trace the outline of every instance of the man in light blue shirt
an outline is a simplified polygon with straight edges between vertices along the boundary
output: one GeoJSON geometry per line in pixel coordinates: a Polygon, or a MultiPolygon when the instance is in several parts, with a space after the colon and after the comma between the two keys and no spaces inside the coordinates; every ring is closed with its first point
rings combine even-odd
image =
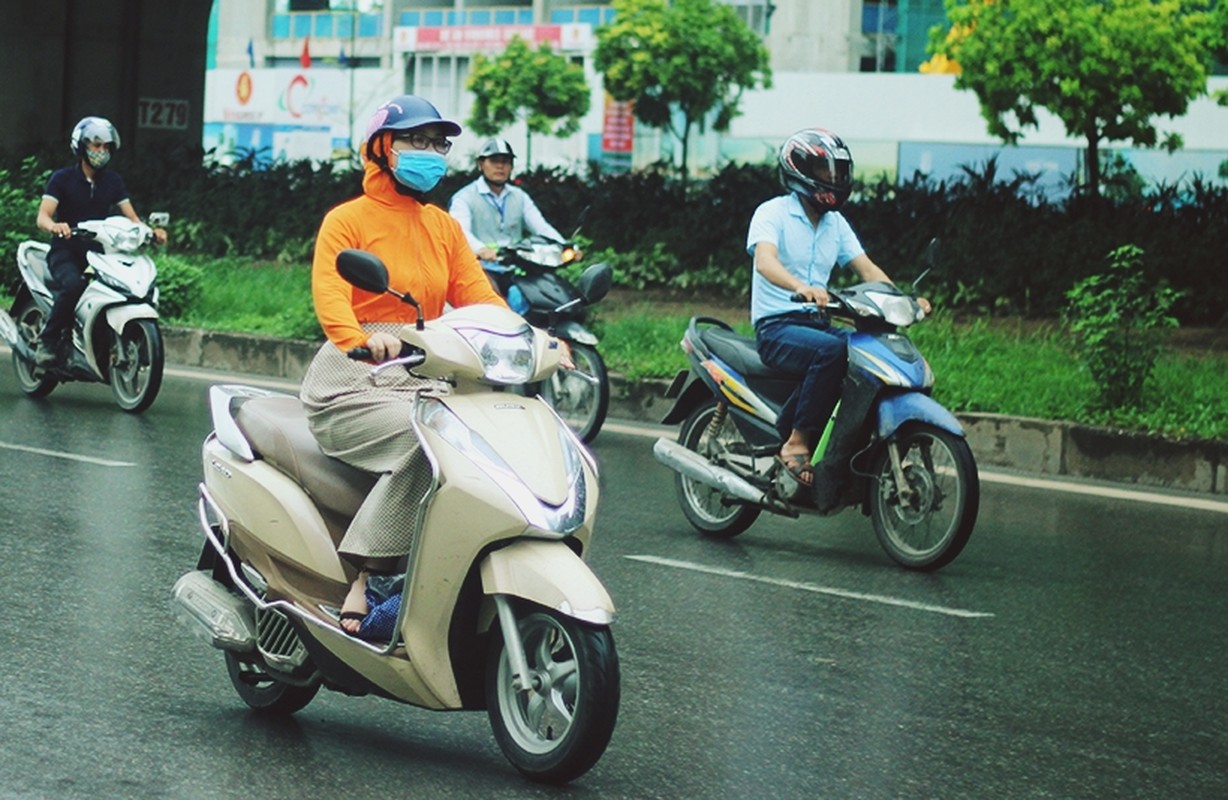
{"type": "MultiPolygon", "coordinates": [[[[747,250],[753,257],[751,311],[760,358],[770,367],[796,375],[801,381],[781,412],[779,424],[783,443],[778,458],[800,483],[832,492],[826,500],[836,503],[844,458],[834,437],[821,466],[832,474],[816,475],[809,456],[839,399],[847,369],[846,329],[831,326],[824,310],[829,300],[827,286],[834,267],[852,269],[862,281],[891,281],[884,271],[867,256],[847,220],[838,211],[851,193],[853,161],[848,148],[837,135],[822,129],[805,129],[791,136],[780,148],[779,159],[780,180],[789,193],[763,202],[754,213],[748,231],[747,250]]],[[[824,511],[824,498],[816,491],[816,505],[824,511]]],[[[927,311],[929,303],[919,300],[927,311]]]]}

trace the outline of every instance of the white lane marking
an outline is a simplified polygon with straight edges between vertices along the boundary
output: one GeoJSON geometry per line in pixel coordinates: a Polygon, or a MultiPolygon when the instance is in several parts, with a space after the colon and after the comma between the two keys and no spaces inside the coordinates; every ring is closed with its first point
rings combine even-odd
{"type": "Polygon", "coordinates": [[[0,441],[0,448],[26,452],[109,467],[133,467],[138,465],[132,462],[115,461],[87,456],[19,445],[0,441]]]}
{"type": "Polygon", "coordinates": [[[996,616],[989,612],[980,612],[916,602],[888,596],[862,593],[796,581],[754,575],[748,572],[729,570],[688,562],[646,555],[625,555],[626,559],[674,568],[715,575],[843,598],[906,608],[962,618],[986,618],[996,616]]]}
{"type": "Polygon", "coordinates": [[[297,390],[300,384],[289,379],[234,372],[224,372],[212,371],[199,368],[176,368],[166,367],[163,372],[168,375],[212,383],[245,385],[288,390],[297,390]]]}
{"type": "Polygon", "coordinates": [[[980,476],[981,480],[1031,488],[1095,496],[1103,498],[1127,500],[1180,507],[1228,514],[1228,502],[1192,497],[1162,494],[1138,490],[1072,483],[1040,478],[1034,478],[1012,474],[981,471],[980,476]]]}

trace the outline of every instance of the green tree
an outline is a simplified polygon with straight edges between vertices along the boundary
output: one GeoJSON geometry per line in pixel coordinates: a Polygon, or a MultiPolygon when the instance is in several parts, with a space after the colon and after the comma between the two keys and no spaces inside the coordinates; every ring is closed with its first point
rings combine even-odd
{"type": "MultiPolygon", "coordinates": [[[[1037,108],[1043,108],[1059,118],[1069,134],[1087,141],[1085,164],[1089,191],[1098,194],[1101,174],[1099,147],[1102,141],[1129,141],[1148,148],[1159,144],[1154,116],[1183,116],[1191,100],[1206,92],[1210,53],[1206,45],[1209,0],[945,0],[950,29],[935,28],[931,32],[930,51],[956,61],[960,69],[955,86],[975,92],[990,133],[1011,144],[1018,141],[1024,127],[1037,127],[1037,108]]],[[[1180,136],[1167,134],[1162,144],[1170,152],[1181,147],[1180,136]]]]}
{"type": "Polygon", "coordinates": [[[702,131],[709,123],[715,131],[726,131],[737,113],[743,89],[771,86],[769,54],[757,35],[744,24],[730,5],[708,0],[614,0],[615,17],[612,23],[597,29],[596,69],[604,73],[605,88],[617,101],[633,101],[635,117],[650,127],[670,131],[681,143],[681,175],[687,175],[688,141],[693,127],[702,131]],[[681,118],[681,129],[675,124],[675,111],[681,118]]]}
{"type": "MultiPolygon", "coordinates": [[[[476,99],[468,123],[479,135],[492,136],[520,120],[524,120],[528,132],[563,138],[579,131],[582,118],[590,108],[590,90],[581,66],[556,53],[545,42],[535,51],[517,35],[509,43],[503,53],[493,58],[475,55],[466,87],[474,93],[476,99]]],[[[526,153],[526,163],[531,165],[531,140],[526,153]]]]}

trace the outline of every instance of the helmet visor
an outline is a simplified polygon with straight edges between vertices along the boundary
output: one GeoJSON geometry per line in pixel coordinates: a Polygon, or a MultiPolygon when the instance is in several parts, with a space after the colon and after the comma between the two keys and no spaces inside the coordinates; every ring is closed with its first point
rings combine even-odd
{"type": "Polygon", "coordinates": [[[852,186],[851,160],[846,153],[832,153],[828,148],[818,148],[809,152],[796,152],[793,161],[794,166],[801,175],[826,188],[842,188],[852,186]]]}

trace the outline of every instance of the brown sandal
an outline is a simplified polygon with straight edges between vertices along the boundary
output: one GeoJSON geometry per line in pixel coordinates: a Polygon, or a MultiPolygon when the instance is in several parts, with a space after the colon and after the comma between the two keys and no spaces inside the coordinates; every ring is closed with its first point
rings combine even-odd
{"type": "Polygon", "coordinates": [[[776,460],[800,483],[805,486],[813,486],[813,466],[804,454],[799,452],[787,455],[777,455],[776,460]]]}

